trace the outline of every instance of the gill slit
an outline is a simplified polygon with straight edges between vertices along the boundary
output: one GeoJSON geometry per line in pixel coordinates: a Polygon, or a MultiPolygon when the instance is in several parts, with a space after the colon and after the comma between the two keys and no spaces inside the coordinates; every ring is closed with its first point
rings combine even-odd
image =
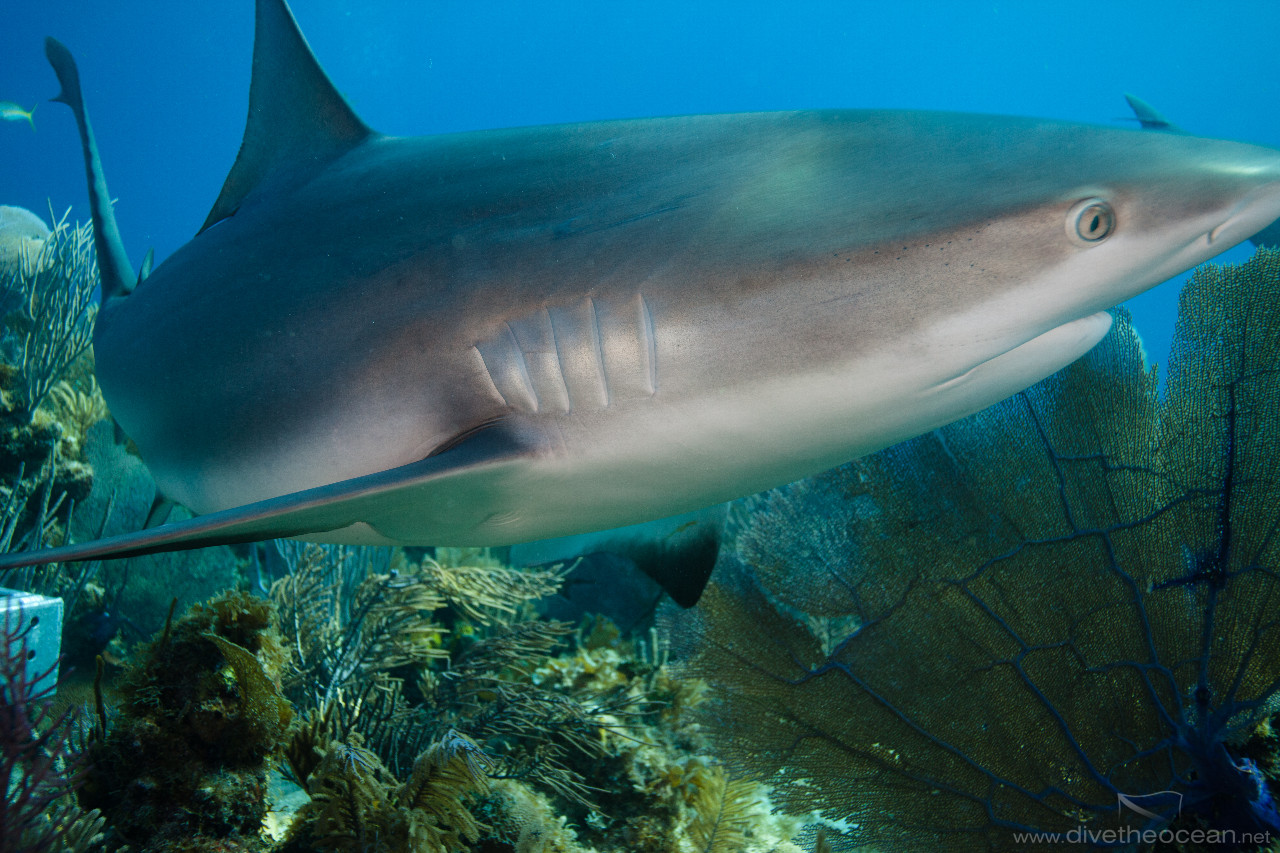
{"type": "Polygon", "coordinates": [[[546,315],[548,326],[550,330],[556,357],[556,363],[559,380],[564,392],[564,398],[566,402],[565,415],[573,412],[574,404],[569,389],[560,342],[557,334],[555,320],[548,307],[544,306],[543,310],[546,315]]]}
{"type": "Polygon", "coordinates": [[[648,385],[648,392],[650,396],[657,393],[657,364],[656,341],[653,316],[645,298],[642,293],[639,294],[641,311],[641,334],[647,359],[648,385]]]}
{"type": "Polygon", "coordinates": [[[472,347],[478,356],[494,391],[502,401],[505,408],[511,408],[511,402],[502,391],[494,377],[494,371],[479,346],[476,345],[472,347]]]}
{"type": "Polygon", "coordinates": [[[504,325],[514,347],[514,351],[517,355],[517,364],[521,378],[534,402],[534,411],[539,413],[543,407],[536,388],[529,373],[526,357],[517,337],[509,322],[504,321],[504,325]]]}
{"type": "Polygon", "coordinates": [[[600,385],[602,399],[605,409],[611,405],[611,390],[604,357],[603,344],[603,336],[598,309],[593,299],[589,296],[587,300],[591,310],[592,322],[591,329],[597,369],[598,378],[600,385]]]}

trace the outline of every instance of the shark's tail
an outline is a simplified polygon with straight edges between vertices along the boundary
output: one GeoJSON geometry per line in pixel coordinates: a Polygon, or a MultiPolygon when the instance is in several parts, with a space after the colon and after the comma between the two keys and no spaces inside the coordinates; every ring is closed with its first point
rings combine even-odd
{"type": "Polygon", "coordinates": [[[85,109],[77,66],[69,50],[57,40],[50,37],[45,42],[46,55],[59,80],[61,92],[52,100],[66,104],[72,109],[79,129],[85,163],[96,250],[101,280],[103,305],[112,297],[126,295],[132,291],[137,279],[127,257],[115,218],[94,134],[85,109]]]}
{"type": "Polygon", "coordinates": [[[26,113],[26,118],[34,133],[36,131],[36,127],[34,123],[33,115],[38,105],[38,103],[32,107],[31,110],[26,113]]]}

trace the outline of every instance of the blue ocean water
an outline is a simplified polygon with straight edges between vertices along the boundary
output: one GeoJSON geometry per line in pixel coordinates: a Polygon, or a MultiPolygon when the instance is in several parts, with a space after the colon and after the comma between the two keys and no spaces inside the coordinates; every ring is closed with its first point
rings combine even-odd
{"type": "MultiPolygon", "coordinates": [[[[1034,115],[1098,123],[1126,122],[1125,92],[1137,93],[1191,132],[1280,146],[1280,2],[1128,2],[1101,4],[905,2],[741,2],[685,0],[531,3],[442,0],[293,0],[294,13],[330,76],[372,128],[405,135],[505,126],[653,115],[821,107],[919,108],[1034,115]]],[[[39,3],[7,3],[0,13],[0,98],[28,107],[56,94],[57,84],[43,57],[43,36],[55,35],[77,54],[123,236],[136,265],[150,246],[161,260],[196,233],[236,155],[247,105],[253,12],[250,0],[163,3],[156,0],[43,0],[39,3]]],[[[0,122],[0,203],[88,216],[78,142],[70,112],[59,105],[42,104],[35,113],[36,133],[23,122],[0,122]]],[[[1177,284],[1162,286],[1130,303],[1152,359],[1164,362],[1175,316],[1177,284]]]]}

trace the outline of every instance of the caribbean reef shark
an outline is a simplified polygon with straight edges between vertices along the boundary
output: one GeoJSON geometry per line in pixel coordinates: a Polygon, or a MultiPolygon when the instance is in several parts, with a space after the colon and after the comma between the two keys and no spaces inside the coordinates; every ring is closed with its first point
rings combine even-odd
{"type": "Polygon", "coordinates": [[[99,383],[114,415],[137,445],[164,493],[202,516],[141,531],[2,559],[0,566],[129,555],[280,536],[327,542],[496,546],[628,525],[691,511],[801,478],[976,412],[1059,369],[1091,349],[1109,329],[1108,308],[1229,248],[1280,216],[1280,152],[1226,141],[1036,119],[924,112],[836,110],[658,118],[402,138],[374,133],[344,102],[314,59],[283,0],[258,0],[249,113],[242,149],[202,230],[139,283],[120,245],[71,56],[53,41],[48,53],[80,125],[90,176],[104,296],[94,338],[99,383]]]}

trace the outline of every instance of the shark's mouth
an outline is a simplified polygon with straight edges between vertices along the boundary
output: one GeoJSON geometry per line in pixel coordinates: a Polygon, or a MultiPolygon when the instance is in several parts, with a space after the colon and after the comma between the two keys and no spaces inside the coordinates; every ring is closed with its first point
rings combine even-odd
{"type": "Polygon", "coordinates": [[[1043,333],[1011,349],[987,359],[933,386],[932,392],[954,392],[962,388],[982,388],[1011,383],[1007,396],[1029,386],[1080,358],[1104,338],[1113,323],[1110,312],[1102,311],[1074,320],[1043,333]]]}

